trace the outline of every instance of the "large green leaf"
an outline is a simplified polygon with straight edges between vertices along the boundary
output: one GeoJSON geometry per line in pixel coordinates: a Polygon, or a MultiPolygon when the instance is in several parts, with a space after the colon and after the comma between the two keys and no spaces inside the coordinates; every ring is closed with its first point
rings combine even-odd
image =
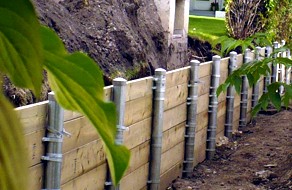
{"type": "Polygon", "coordinates": [[[4,97],[0,92],[0,94],[0,139],[0,189],[3,190],[20,190],[18,189],[26,190],[27,188],[28,171],[27,164],[27,157],[24,146],[25,145],[24,140],[24,136],[22,132],[22,128],[16,114],[13,110],[12,106],[4,97]]]}
{"type": "Polygon", "coordinates": [[[279,93],[279,91],[280,83],[273,83],[267,87],[268,89],[268,94],[271,101],[274,106],[279,110],[280,110],[281,106],[281,97],[279,93]]]}
{"type": "Polygon", "coordinates": [[[290,103],[290,101],[292,98],[292,84],[288,85],[289,84],[283,84],[284,88],[285,88],[285,92],[283,96],[282,95],[282,100],[284,104],[284,106],[288,107],[290,103]]]}
{"type": "Polygon", "coordinates": [[[19,0],[9,1],[1,0],[0,5],[0,70],[9,76],[14,83],[20,87],[29,88],[33,90],[36,95],[39,95],[41,87],[42,75],[42,63],[43,59],[42,54],[42,49],[39,32],[39,25],[33,6],[29,0],[19,0]]]}
{"type": "Polygon", "coordinates": [[[64,108],[80,112],[87,116],[92,123],[96,128],[105,145],[108,161],[111,171],[113,181],[116,185],[121,178],[127,167],[129,162],[130,152],[126,147],[114,144],[114,141],[116,133],[116,112],[113,104],[103,102],[103,83],[102,74],[96,63],[84,54],[81,53],[67,54],[62,43],[56,35],[56,34],[47,28],[42,28],[41,32],[45,51],[45,60],[44,65],[48,72],[50,84],[55,93],[57,100],[64,108]]]}

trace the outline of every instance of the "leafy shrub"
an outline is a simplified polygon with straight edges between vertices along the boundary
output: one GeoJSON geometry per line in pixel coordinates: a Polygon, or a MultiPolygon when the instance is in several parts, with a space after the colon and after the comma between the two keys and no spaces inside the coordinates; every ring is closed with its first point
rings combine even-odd
{"type": "Polygon", "coordinates": [[[264,28],[265,23],[262,15],[265,13],[265,9],[263,9],[264,3],[263,5],[263,0],[252,0],[254,1],[246,0],[228,0],[226,6],[226,23],[229,36],[235,39],[245,39],[251,36],[260,31],[264,28]]]}
{"type": "Polygon", "coordinates": [[[268,33],[272,35],[273,40],[275,40],[279,41],[284,40],[289,44],[291,45],[292,43],[292,0],[266,0],[266,6],[267,10],[266,23],[265,29],[268,33]]]}

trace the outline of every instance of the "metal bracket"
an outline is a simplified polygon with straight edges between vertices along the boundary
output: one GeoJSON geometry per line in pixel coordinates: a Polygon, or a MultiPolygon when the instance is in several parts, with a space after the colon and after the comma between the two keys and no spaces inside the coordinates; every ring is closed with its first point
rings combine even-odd
{"type": "Polygon", "coordinates": [[[129,127],[118,125],[117,124],[117,129],[124,131],[129,131],[129,127]]]}
{"type": "Polygon", "coordinates": [[[54,142],[59,143],[63,142],[63,139],[62,138],[54,137],[43,137],[42,140],[44,142],[54,142]]]}
{"type": "Polygon", "coordinates": [[[236,65],[231,66],[233,65],[229,65],[228,68],[231,69],[235,69],[239,67],[236,65]]]}
{"type": "Polygon", "coordinates": [[[191,133],[193,134],[185,135],[184,136],[184,137],[189,138],[194,138],[195,137],[195,133],[191,133]]]}
{"type": "Polygon", "coordinates": [[[189,163],[193,163],[194,159],[192,160],[184,160],[183,163],[185,164],[189,163]]]}
{"type": "Polygon", "coordinates": [[[107,180],[104,184],[106,185],[104,186],[112,186],[114,184],[112,182],[108,181],[107,180]]]}
{"type": "Polygon", "coordinates": [[[58,137],[63,137],[64,136],[71,137],[72,135],[72,134],[66,131],[64,127],[63,130],[61,132],[54,129],[48,126],[47,129],[50,133],[52,133],[58,137]]]}
{"type": "Polygon", "coordinates": [[[42,156],[41,159],[46,161],[61,162],[62,162],[62,154],[57,154],[51,153],[46,156],[42,156]]]}
{"type": "Polygon", "coordinates": [[[146,182],[149,184],[159,184],[160,182],[160,180],[150,180],[146,182]]]}
{"type": "Polygon", "coordinates": [[[72,134],[66,131],[65,128],[63,128],[62,135],[64,135],[68,137],[71,137],[72,135],[72,134]]]}

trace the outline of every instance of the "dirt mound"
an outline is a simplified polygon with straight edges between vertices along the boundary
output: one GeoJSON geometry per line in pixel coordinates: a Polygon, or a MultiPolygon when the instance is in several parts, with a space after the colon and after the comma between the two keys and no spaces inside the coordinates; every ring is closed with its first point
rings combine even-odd
{"type": "MultiPolygon", "coordinates": [[[[117,77],[123,77],[127,79],[133,79],[151,75],[154,73],[154,69],[159,67],[166,68],[168,56],[168,52],[166,39],[157,10],[153,0],[101,0],[97,1],[91,0],[35,0],[34,3],[41,23],[48,26],[56,31],[56,33],[60,36],[69,52],[77,51],[83,51],[96,61],[104,73],[105,85],[111,84],[111,80],[117,77]]],[[[42,95],[40,100],[36,100],[30,90],[20,89],[11,84],[8,78],[5,78],[3,88],[5,95],[13,102],[15,106],[20,106],[33,103],[39,101],[45,100],[50,89],[46,79],[44,81],[42,95]]]]}
{"type": "Polygon", "coordinates": [[[144,74],[151,74],[154,68],[162,67],[166,68],[167,50],[166,38],[164,37],[162,25],[153,0],[126,0],[122,1],[116,0],[101,0],[97,1],[91,0],[66,0],[58,2],[51,0],[37,0],[35,3],[39,17],[42,23],[54,29],[61,38],[70,52],[78,50],[85,52],[96,61],[109,79],[120,76],[132,79],[143,67],[147,72],[143,71],[144,74]]]}
{"type": "Polygon", "coordinates": [[[274,115],[261,115],[257,117],[255,124],[251,124],[242,130],[243,134],[241,138],[217,149],[217,154],[214,160],[204,162],[196,167],[193,173],[193,177],[188,180],[183,179],[179,179],[168,189],[179,190],[193,189],[208,190],[219,190],[223,189],[234,190],[264,190],[268,189],[279,190],[287,190],[292,189],[292,125],[291,121],[292,117],[292,110],[288,111],[283,111],[274,115]]]}

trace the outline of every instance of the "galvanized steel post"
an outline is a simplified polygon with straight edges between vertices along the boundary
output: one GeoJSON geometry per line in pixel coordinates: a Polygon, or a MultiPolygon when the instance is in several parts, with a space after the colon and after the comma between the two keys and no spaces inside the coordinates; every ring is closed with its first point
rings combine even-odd
{"type": "Polygon", "coordinates": [[[123,131],[127,129],[124,125],[124,119],[126,96],[126,82],[128,81],[122,78],[117,78],[113,80],[113,89],[114,95],[113,93],[114,98],[114,102],[116,106],[117,116],[117,128],[116,141],[115,139],[116,144],[123,144],[123,139],[124,141],[123,135],[123,131]]]}
{"type": "MultiPolygon", "coordinates": [[[[285,81],[286,71],[285,73],[286,68],[285,70],[285,65],[281,64],[277,64],[279,65],[279,71],[278,69],[279,75],[279,81],[284,83],[285,81]]],[[[283,94],[284,90],[284,86],[281,85],[279,88],[280,94],[283,94]]],[[[286,57],[286,51],[281,51],[280,56],[281,57],[286,57]]],[[[280,47],[284,47],[286,42],[284,41],[286,40],[281,40],[281,42],[280,47]]]]}
{"type": "Polygon", "coordinates": [[[217,55],[212,57],[212,61],[213,59],[212,68],[212,72],[210,89],[209,102],[209,111],[208,109],[209,117],[208,122],[207,137],[207,141],[206,158],[210,160],[211,159],[213,158],[215,154],[216,140],[217,118],[218,104],[218,99],[216,93],[216,91],[219,85],[220,73],[220,69],[221,57],[217,55]]]}
{"type": "MultiPolygon", "coordinates": [[[[113,100],[115,104],[116,108],[117,116],[117,132],[115,140],[115,143],[120,145],[123,144],[124,139],[123,136],[123,132],[128,128],[124,126],[125,101],[126,103],[126,82],[128,81],[122,78],[117,78],[113,80],[113,100]]],[[[110,175],[110,171],[108,169],[107,176],[107,180],[105,184],[107,190],[120,190],[119,186],[118,184],[115,188],[114,186],[110,175]]]]}
{"type": "MultiPolygon", "coordinates": [[[[272,66],[272,70],[271,83],[277,82],[278,75],[278,71],[277,69],[278,65],[275,63],[273,63],[272,66]]],[[[275,53],[275,50],[279,48],[279,44],[278,42],[274,42],[273,45],[273,50],[274,54],[273,57],[276,58],[277,58],[277,53],[275,53]]]]}
{"type": "MultiPolygon", "coordinates": [[[[268,86],[271,84],[271,74],[268,72],[266,77],[264,77],[264,86],[263,93],[267,93],[268,92],[267,87],[268,86]]],[[[269,46],[267,46],[265,52],[266,53],[265,57],[269,58],[270,57],[272,52],[272,48],[269,46]]],[[[271,69],[272,63],[268,63],[269,68],[271,69]]]]}
{"type": "Polygon", "coordinates": [[[192,60],[190,63],[191,66],[190,71],[190,75],[189,92],[187,100],[187,118],[185,134],[185,153],[184,158],[183,173],[183,177],[189,177],[191,176],[193,171],[194,157],[195,134],[196,126],[197,106],[198,96],[198,92],[199,74],[198,76],[200,62],[196,60],[192,60]]]}
{"type": "MultiPolygon", "coordinates": [[[[240,106],[240,113],[239,124],[239,128],[245,127],[247,123],[247,113],[248,95],[248,81],[246,76],[243,76],[242,79],[241,99],[240,106]]],[[[251,58],[249,57],[250,51],[250,49],[246,49],[244,55],[244,64],[246,64],[251,61],[251,58]]]]}
{"type": "MultiPolygon", "coordinates": [[[[286,68],[286,84],[289,84],[287,85],[291,84],[291,66],[290,66],[286,68]]],[[[291,59],[290,49],[287,49],[286,53],[286,57],[290,59],[291,59]]]]}
{"type": "MultiPolygon", "coordinates": [[[[233,121],[234,103],[234,98],[235,90],[234,86],[229,86],[227,90],[226,103],[226,109],[225,128],[225,136],[229,138],[232,138],[232,131],[233,121]]],[[[231,52],[230,53],[230,57],[229,61],[228,74],[229,76],[237,67],[237,53],[233,51],[231,52]]]]}
{"type": "Polygon", "coordinates": [[[48,95],[49,103],[49,122],[47,128],[47,135],[42,140],[43,142],[47,142],[46,151],[45,156],[42,156],[42,160],[46,161],[45,169],[44,190],[60,190],[61,182],[62,155],[62,148],[64,129],[63,127],[64,123],[64,111],[62,107],[57,103],[54,97],[54,93],[50,92],[48,95]]]}
{"type": "Polygon", "coordinates": [[[152,130],[151,139],[150,161],[149,176],[149,182],[148,180],[150,190],[159,190],[160,182],[160,172],[161,160],[162,138],[163,117],[164,109],[164,104],[165,88],[166,78],[165,80],[166,70],[160,68],[155,70],[154,84],[155,84],[153,88],[154,89],[153,112],[152,130]]]}
{"type": "MultiPolygon", "coordinates": [[[[259,83],[258,81],[253,85],[252,94],[252,108],[253,108],[257,105],[259,97],[259,83]]],[[[255,54],[255,60],[259,61],[260,59],[260,55],[261,47],[256,47],[255,54]]]]}

